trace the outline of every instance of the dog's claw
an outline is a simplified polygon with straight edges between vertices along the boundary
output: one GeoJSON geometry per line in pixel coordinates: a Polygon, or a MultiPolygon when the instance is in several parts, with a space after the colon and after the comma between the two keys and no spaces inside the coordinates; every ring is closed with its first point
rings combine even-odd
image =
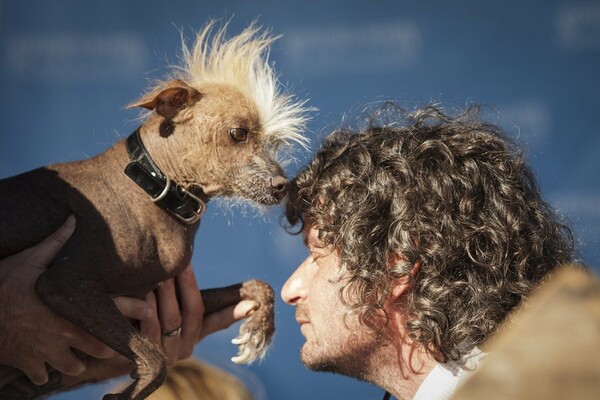
{"type": "Polygon", "coordinates": [[[231,358],[231,361],[237,364],[249,364],[255,361],[263,358],[271,341],[274,331],[274,324],[273,304],[274,294],[272,288],[267,284],[263,282],[255,280],[244,282],[240,292],[242,299],[253,300],[260,304],[260,307],[248,318],[244,320],[240,327],[238,336],[230,341],[235,345],[239,346],[238,355],[231,358]]]}
{"type": "Polygon", "coordinates": [[[248,342],[250,338],[251,335],[250,332],[246,332],[243,336],[239,336],[231,340],[231,343],[235,345],[241,345],[248,342]]]}
{"type": "Polygon", "coordinates": [[[231,358],[231,361],[237,364],[247,363],[250,359],[251,352],[250,348],[246,347],[242,351],[240,355],[231,358]]]}

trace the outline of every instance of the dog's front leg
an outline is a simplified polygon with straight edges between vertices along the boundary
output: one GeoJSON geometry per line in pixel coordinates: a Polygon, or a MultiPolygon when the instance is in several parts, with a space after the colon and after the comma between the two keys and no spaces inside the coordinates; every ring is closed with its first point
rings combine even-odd
{"type": "Polygon", "coordinates": [[[45,303],[55,312],[95,337],[133,362],[135,367],[131,375],[135,381],[120,394],[109,394],[104,396],[104,400],[138,400],[144,399],[161,385],[166,375],[166,360],[161,350],[139,333],[126,317],[121,314],[110,297],[106,294],[106,290],[97,282],[79,279],[72,270],[68,270],[59,266],[54,266],[40,276],[36,284],[36,290],[45,303]]]}

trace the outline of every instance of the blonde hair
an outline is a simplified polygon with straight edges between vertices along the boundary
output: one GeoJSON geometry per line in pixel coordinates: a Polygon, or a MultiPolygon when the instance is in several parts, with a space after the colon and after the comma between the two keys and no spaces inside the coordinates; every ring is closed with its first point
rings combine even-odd
{"type": "MultiPolygon", "coordinates": [[[[234,375],[224,370],[193,359],[177,361],[173,366],[168,367],[168,373],[163,385],[150,395],[146,400],[254,400],[254,397],[246,386],[234,375]]],[[[117,390],[122,387],[118,387],[114,390],[117,390]]]]}
{"type": "Polygon", "coordinates": [[[263,29],[254,21],[239,34],[228,40],[225,38],[228,22],[224,24],[213,33],[216,21],[212,20],[197,34],[193,48],[188,48],[182,35],[182,66],[173,66],[170,79],[179,79],[198,89],[204,84],[227,84],[235,87],[255,103],[265,136],[270,138],[279,144],[290,145],[294,142],[307,149],[309,141],[302,133],[308,120],[307,112],[313,110],[304,106],[307,100],[301,101],[289,94],[281,93],[278,78],[268,61],[270,46],[280,36],[272,36],[269,31],[263,29]]]}

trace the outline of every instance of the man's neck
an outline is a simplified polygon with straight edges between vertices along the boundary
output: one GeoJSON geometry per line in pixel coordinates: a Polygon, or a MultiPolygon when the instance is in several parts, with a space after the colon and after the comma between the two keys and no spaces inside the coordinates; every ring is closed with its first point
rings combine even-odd
{"type": "Polygon", "coordinates": [[[419,388],[429,373],[438,363],[429,353],[425,352],[422,346],[412,343],[397,343],[391,344],[382,348],[382,352],[377,358],[376,364],[368,378],[370,382],[386,390],[398,399],[412,399],[419,388]]]}
{"type": "Polygon", "coordinates": [[[385,343],[376,350],[366,363],[366,380],[386,390],[398,399],[412,399],[428,375],[438,363],[430,352],[426,351],[423,345],[410,338],[406,329],[407,316],[402,312],[398,312],[397,307],[404,308],[397,304],[388,311],[389,319],[381,338],[385,343]]]}

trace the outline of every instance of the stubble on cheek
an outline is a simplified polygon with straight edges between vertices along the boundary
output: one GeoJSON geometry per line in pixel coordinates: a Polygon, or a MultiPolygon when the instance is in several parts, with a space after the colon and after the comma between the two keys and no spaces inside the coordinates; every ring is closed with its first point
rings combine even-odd
{"type": "Polygon", "coordinates": [[[365,364],[373,352],[376,345],[374,341],[370,342],[366,342],[348,332],[348,335],[338,336],[330,338],[321,338],[313,334],[308,333],[310,337],[303,346],[300,353],[302,363],[309,369],[316,372],[328,372],[340,374],[362,380],[366,380],[365,371],[365,364]],[[334,343],[328,340],[332,339],[334,343]]]}
{"type": "MultiPolygon", "coordinates": [[[[339,324],[334,323],[334,316],[326,313],[326,317],[322,318],[315,316],[306,323],[301,326],[301,330],[304,337],[305,341],[300,351],[301,359],[305,366],[313,370],[328,370],[330,362],[340,356],[346,346],[346,336],[351,333],[344,331],[347,329],[341,321],[339,324]]],[[[303,317],[307,314],[299,314],[303,317]]]]}
{"type": "Polygon", "coordinates": [[[332,309],[328,312],[314,316],[309,320],[305,310],[301,309],[297,311],[300,320],[306,320],[310,322],[303,325],[301,330],[306,340],[300,351],[301,362],[310,370],[320,372],[330,372],[348,376],[362,380],[366,380],[366,364],[376,351],[379,344],[374,333],[360,323],[356,315],[343,317],[332,309]]]}

